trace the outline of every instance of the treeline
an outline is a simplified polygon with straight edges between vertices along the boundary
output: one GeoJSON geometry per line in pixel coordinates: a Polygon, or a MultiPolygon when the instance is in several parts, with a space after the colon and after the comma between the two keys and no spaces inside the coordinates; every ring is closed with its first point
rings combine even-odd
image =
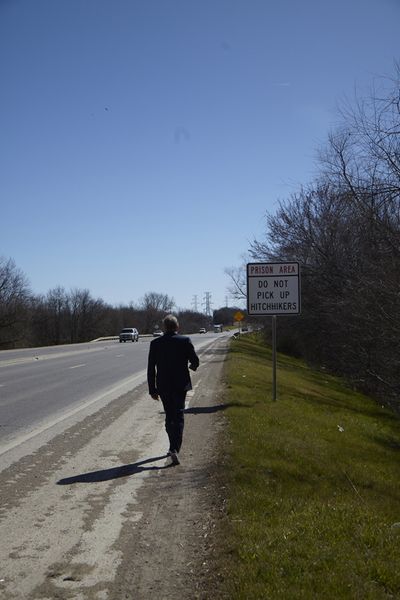
{"type": "MultiPolygon", "coordinates": [[[[126,305],[113,306],[93,297],[88,289],[73,289],[68,291],[60,286],[50,290],[46,295],[35,295],[31,293],[28,279],[11,258],[0,257],[0,349],[76,343],[89,341],[100,337],[117,335],[123,327],[136,327],[141,334],[151,333],[162,324],[163,317],[174,309],[174,300],[165,294],[153,292],[146,293],[138,305],[126,305]]],[[[179,319],[181,330],[189,333],[210,325],[210,318],[203,314],[187,310],[181,310],[176,313],[179,319]]]]}
{"type": "MultiPolygon", "coordinates": [[[[301,262],[302,312],[300,317],[278,318],[278,342],[281,348],[303,357],[314,364],[347,377],[356,386],[376,395],[382,401],[399,405],[400,379],[400,102],[400,72],[397,67],[395,79],[381,80],[367,99],[358,99],[354,107],[341,113],[343,125],[330,135],[327,145],[320,154],[320,174],[314,182],[280,204],[275,215],[267,215],[265,237],[251,243],[250,254],[253,261],[287,260],[301,262]]],[[[236,287],[240,289],[240,282],[235,281],[236,287]]]]}

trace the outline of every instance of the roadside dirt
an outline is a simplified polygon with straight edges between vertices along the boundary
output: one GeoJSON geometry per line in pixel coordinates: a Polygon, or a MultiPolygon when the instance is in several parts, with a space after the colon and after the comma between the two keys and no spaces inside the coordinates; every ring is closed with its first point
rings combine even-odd
{"type": "Polygon", "coordinates": [[[120,537],[120,547],[125,558],[118,572],[117,583],[110,598],[136,600],[160,599],[203,600],[222,598],[222,592],[219,588],[219,575],[213,562],[214,556],[217,552],[215,535],[217,524],[224,514],[225,496],[221,483],[220,444],[224,427],[224,406],[221,402],[221,386],[220,373],[225,354],[225,348],[214,348],[210,362],[208,376],[197,386],[185,419],[185,436],[180,458],[181,465],[160,472],[157,477],[147,481],[140,494],[140,503],[145,509],[143,518],[130,529],[125,530],[120,537]]]}
{"type": "Polygon", "coordinates": [[[167,442],[160,405],[150,399],[145,384],[60,434],[37,451],[19,460],[0,473],[0,597],[6,600],[122,600],[166,600],[178,598],[185,600],[225,598],[219,586],[219,575],[214,559],[218,552],[215,532],[224,514],[225,492],[222,483],[221,440],[224,434],[224,411],[221,375],[226,352],[227,339],[222,339],[200,355],[202,368],[193,376],[194,390],[190,395],[185,420],[185,431],[180,466],[173,467],[165,454],[167,442]]]}

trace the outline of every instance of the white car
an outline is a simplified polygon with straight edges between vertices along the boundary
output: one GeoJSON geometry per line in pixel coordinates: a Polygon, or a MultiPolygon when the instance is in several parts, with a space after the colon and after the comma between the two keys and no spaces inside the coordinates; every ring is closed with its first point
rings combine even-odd
{"type": "Polygon", "coordinates": [[[206,328],[200,328],[199,331],[200,334],[204,334],[208,332],[207,331],[206,328]]]}
{"type": "Polygon", "coordinates": [[[137,342],[139,341],[139,334],[137,329],[135,328],[123,328],[119,335],[119,341],[120,343],[128,341],[137,342]]]}

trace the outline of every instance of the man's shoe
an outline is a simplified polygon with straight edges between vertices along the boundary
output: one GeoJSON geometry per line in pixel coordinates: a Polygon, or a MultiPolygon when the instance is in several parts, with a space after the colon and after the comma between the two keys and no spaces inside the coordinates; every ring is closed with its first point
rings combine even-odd
{"type": "Polygon", "coordinates": [[[178,458],[178,453],[175,451],[171,451],[170,454],[171,459],[173,464],[176,465],[180,464],[179,457],[178,458]]]}

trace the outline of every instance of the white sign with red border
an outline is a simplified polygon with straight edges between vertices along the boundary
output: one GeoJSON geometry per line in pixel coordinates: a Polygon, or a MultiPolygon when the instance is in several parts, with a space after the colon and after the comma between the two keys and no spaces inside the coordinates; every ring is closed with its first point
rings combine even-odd
{"type": "Polygon", "coordinates": [[[298,262],[276,262],[272,263],[247,263],[247,307],[248,315],[296,315],[300,313],[300,266],[298,262]]]}

